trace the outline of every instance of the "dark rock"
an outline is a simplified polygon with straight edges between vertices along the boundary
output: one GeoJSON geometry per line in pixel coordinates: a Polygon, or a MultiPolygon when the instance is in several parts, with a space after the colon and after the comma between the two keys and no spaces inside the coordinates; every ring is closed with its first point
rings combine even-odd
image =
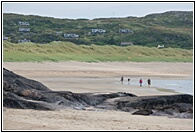
{"type": "Polygon", "coordinates": [[[29,101],[13,93],[8,92],[4,92],[3,102],[3,106],[5,107],[12,108],[25,109],[29,108],[28,109],[45,110],[54,110],[54,108],[47,107],[46,104],[44,104],[40,102],[41,103],[34,101],[36,102],[30,101],[29,101]]]}
{"type": "Polygon", "coordinates": [[[178,110],[179,110],[180,113],[185,112],[189,112],[187,111],[192,112],[193,112],[193,105],[190,103],[174,103],[173,106],[175,108],[178,110]]]}
{"type": "Polygon", "coordinates": [[[149,115],[153,113],[152,110],[148,110],[150,109],[146,110],[139,110],[131,114],[134,115],[145,115],[145,116],[149,115]]]}
{"type": "Polygon", "coordinates": [[[137,109],[154,109],[163,107],[175,104],[176,103],[192,104],[191,105],[193,104],[193,97],[191,95],[185,94],[180,94],[178,95],[162,96],[151,96],[129,97],[123,98],[118,100],[117,103],[118,108],[120,109],[124,107],[129,107],[137,109]]]}
{"type": "Polygon", "coordinates": [[[153,113],[153,115],[162,116],[176,117],[179,118],[193,118],[193,106],[192,104],[182,103],[176,103],[172,104],[172,105],[159,108],[153,113]]]}
{"type": "Polygon", "coordinates": [[[4,86],[3,89],[7,89],[7,91],[13,91],[18,89],[22,90],[33,89],[39,91],[52,91],[44,85],[36,81],[29,79],[26,78],[16,74],[4,68],[3,69],[3,82],[4,86]]]}
{"type": "Polygon", "coordinates": [[[58,105],[62,107],[63,106],[70,107],[76,109],[85,109],[85,107],[98,105],[105,101],[106,99],[110,99],[118,97],[129,96],[136,96],[133,94],[123,93],[121,92],[109,94],[102,94],[86,93],[82,94],[74,93],[66,91],[52,91],[48,88],[42,84],[36,81],[32,80],[26,78],[16,74],[4,68],[3,71],[4,80],[3,91],[4,89],[3,98],[3,106],[5,107],[20,108],[40,109],[47,110],[52,110],[58,105]],[[46,105],[47,104],[50,106],[45,107],[46,105]],[[51,106],[54,105],[54,107],[51,106]],[[43,108],[40,107],[43,106],[43,108]]]}

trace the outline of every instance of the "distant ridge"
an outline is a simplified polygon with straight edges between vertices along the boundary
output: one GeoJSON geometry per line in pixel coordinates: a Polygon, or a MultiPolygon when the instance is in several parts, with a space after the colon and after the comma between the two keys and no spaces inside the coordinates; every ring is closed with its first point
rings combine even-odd
{"type": "Polygon", "coordinates": [[[104,45],[118,45],[122,42],[131,42],[135,45],[138,45],[151,47],[155,47],[158,45],[164,45],[165,47],[169,47],[191,49],[193,48],[193,11],[167,11],[169,12],[161,13],[150,14],[143,17],[134,17],[130,16],[123,18],[98,18],[90,20],[84,18],[76,19],[62,19],[50,17],[44,17],[33,15],[25,15],[10,13],[3,13],[3,36],[10,38],[7,40],[17,44],[19,40],[23,40],[25,39],[35,43],[49,43],[53,41],[69,41],[78,44],[91,45],[89,44],[104,45]],[[105,33],[92,33],[92,29],[102,29],[106,31],[105,33]],[[75,34],[79,36],[75,38],[73,37],[65,38],[63,34],[75,34]],[[28,26],[23,26],[19,25],[19,21],[27,22],[31,25],[28,26]],[[125,30],[130,30],[134,32],[128,33],[119,33],[120,29],[125,30]],[[25,31],[24,27],[25,28],[29,28],[31,31],[25,31]],[[19,31],[19,28],[23,28],[22,31],[19,31]],[[56,33],[59,32],[59,34],[56,33]]]}

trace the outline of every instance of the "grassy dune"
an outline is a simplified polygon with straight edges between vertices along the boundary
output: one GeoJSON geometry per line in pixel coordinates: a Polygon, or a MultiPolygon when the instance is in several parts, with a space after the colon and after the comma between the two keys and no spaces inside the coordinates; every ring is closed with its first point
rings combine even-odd
{"type": "Polygon", "coordinates": [[[31,43],[15,44],[5,41],[3,43],[3,62],[34,62],[53,61],[57,62],[62,61],[76,61],[89,62],[112,61],[122,61],[145,62],[150,62],[154,61],[165,62],[193,62],[193,50],[188,50],[176,48],[169,48],[161,49],[145,47],[137,46],[130,46],[126,47],[112,46],[107,45],[103,46],[91,45],[90,46],[84,45],[76,45],[72,43],[68,42],[54,42],[46,44],[35,44],[31,43]]]}

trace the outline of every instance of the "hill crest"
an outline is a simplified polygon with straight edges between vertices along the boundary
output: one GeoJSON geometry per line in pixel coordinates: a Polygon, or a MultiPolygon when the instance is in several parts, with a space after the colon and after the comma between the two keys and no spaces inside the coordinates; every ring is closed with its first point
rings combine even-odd
{"type": "Polygon", "coordinates": [[[166,47],[170,47],[192,49],[193,47],[193,11],[168,11],[170,12],[151,14],[147,15],[144,17],[131,17],[131,16],[123,18],[99,18],[91,20],[85,19],[60,19],[49,17],[45,17],[30,15],[25,15],[9,13],[3,13],[3,35],[8,38],[8,40],[14,43],[18,43],[20,39],[22,41],[28,40],[34,43],[48,43],[54,41],[68,41],[72,42],[76,44],[83,44],[88,45],[92,44],[101,45],[120,45],[121,42],[131,42],[135,45],[154,47],[158,45],[165,45],[166,47]],[[98,32],[94,33],[92,29],[105,30],[105,32],[98,32]],[[19,22],[28,22],[30,25],[20,25],[19,22]],[[132,32],[126,32],[125,30],[130,31],[132,32]],[[71,34],[73,35],[66,35],[71,34]]]}

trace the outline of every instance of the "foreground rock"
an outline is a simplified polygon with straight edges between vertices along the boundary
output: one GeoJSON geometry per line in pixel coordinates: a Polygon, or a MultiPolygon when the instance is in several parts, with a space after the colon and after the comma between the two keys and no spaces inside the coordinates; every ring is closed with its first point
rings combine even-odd
{"type": "Polygon", "coordinates": [[[66,91],[53,91],[37,81],[31,80],[16,74],[4,68],[3,71],[3,107],[26,109],[47,110],[67,109],[65,108],[84,110],[89,107],[93,107],[99,109],[104,109],[117,110],[129,112],[135,115],[160,115],[172,117],[185,118],[193,118],[193,96],[184,94],[180,95],[160,96],[142,96],[138,97],[133,94],[122,92],[113,93],[109,94],[87,93],[74,93],[66,91]]]}

